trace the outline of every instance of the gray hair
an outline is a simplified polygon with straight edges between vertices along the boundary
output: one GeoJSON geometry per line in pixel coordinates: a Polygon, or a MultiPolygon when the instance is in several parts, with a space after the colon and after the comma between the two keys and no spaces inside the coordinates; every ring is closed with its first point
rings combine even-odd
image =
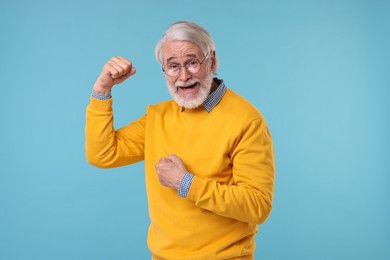
{"type": "Polygon", "coordinates": [[[163,66],[163,54],[162,49],[164,45],[167,41],[188,41],[193,43],[197,45],[205,56],[208,54],[211,55],[215,50],[215,46],[213,41],[209,33],[205,29],[198,25],[192,22],[188,21],[179,21],[170,26],[160,40],[157,45],[155,49],[155,55],[158,62],[163,66]]]}

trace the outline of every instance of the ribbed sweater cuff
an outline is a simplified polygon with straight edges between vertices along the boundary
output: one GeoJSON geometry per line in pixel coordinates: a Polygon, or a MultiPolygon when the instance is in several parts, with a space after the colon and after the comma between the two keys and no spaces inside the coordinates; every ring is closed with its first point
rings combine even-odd
{"type": "Polygon", "coordinates": [[[90,99],[90,103],[88,107],[88,109],[90,109],[94,111],[105,112],[111,112],[112,110],[112,98],[111,98],[107,100],[99,100],[91,96],[90,99]]]}
{"type": "Polygon", "coordinates": [[[203,189],[204,184],[204,180],[199,177],[195,176],[193,177],[192,183],[187,195],[187,199],[188,199],[196,203],[198,200],[200,191],[203,189]]]}

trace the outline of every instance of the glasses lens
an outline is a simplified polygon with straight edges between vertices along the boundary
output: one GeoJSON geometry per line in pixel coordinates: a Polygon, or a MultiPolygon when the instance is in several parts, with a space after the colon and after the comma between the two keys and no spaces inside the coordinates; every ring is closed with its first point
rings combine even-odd
{"type": "Polygon", "coordinates": [[[179,70],[180,70],[180,67],[179,66],[175,64],[170,63],[166,65],[163,69],[163,71],[164,71],[166,75],[171,76],[175,76],[177,75],[179,70]]]}
{"type": "Polygon", "coordinates": [[[178,75],[179,71],[179,69],[169,69],[171,70],[167,70],[166,73],[169,77],[170,76],[174,77],[178,75]]]}
{"type": "Polygon", "coordinates": [[[192,60],[186,64],[186,69],[191,73],[195,73],[199,72],[200,68],[200,62],[197,60],[192,60]]]}

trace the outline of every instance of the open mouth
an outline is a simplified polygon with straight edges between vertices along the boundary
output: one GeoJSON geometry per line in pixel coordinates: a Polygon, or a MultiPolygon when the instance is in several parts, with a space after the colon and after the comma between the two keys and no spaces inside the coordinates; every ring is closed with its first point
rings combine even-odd
{"type": "Polygon", "coordinates": [[[192,85],[186,86],[182,86],[178,88],[185,89],[190,89],[194,88],[199,84],[197,82],[192,85]]]}

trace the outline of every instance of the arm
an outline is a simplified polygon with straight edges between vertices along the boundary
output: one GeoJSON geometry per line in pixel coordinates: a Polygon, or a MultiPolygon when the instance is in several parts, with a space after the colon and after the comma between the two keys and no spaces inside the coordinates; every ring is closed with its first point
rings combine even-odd
{"type": "MultiPolygon", "coordinates": [[[[105,100],[101,100],[91,97],[89,106],[87,107],[85,132],[86,136],[86,156],[88,161],[95,166],[106,168],[111,167],[116,167],[136,162],[142,160],[144,155],[144,126],[146,117],[144,116],[138,120],[123,128],[115,131],[113,123],[114,119],[112,109],[112,99],[105,100]]],[[[135,73],[135,69],[132,66],[131,62],[121,57],[114,57],[104,67],[99,77],[95,83],[93,90],[94,92],[103,96],[111,92],[113,86],[122,82],[135,73]]]]}
{"type": "Polygon", "coordinates": [[[275,174],[275,169],[272,140],[268,130],[263,120],[254,120],[245,130],[237,145],[233,150],[231,154],[233,164],[232,169],[233,173],[234,185],[228,185],[222,184],[210,179],[201,179],[195,175],[190,188],[187,198],[191,200],[199,207],[213,212],[219,215],[239,220],[245,222],[259,224],[264,222],[271,213],[275,174]]]}
{"type": "Polygon", "coordinates": [[[195,203],[195,205],[203,209],[211,211],[219,215],[250,223],[259,224],[263,223],[271,213],[274,185],[275,173],[275,169],[272,139],[264,121],[259,119],[252,122],[244,131],[238,143],[231,153],[232,160],[233,164],[232,169],[234,184],[230,185],[218,183],[214,180],[210,179],[203,179],[195,175],[188,173],[182,160],[175,155],[171,155],[167,158],[162,158],[156,165],[156,171],[158,175],[160,183],[165,186],[179,191],[179,195],[187,198],[195,203]]]}
{"type": "Polygon", "coordinates": [[[86,126],[85,130],[86,138],[86,156],[89,163],[98,167],[105,168],[117,167],[137,162],[144,159],[144,143],[146,115],[128,125],[118,130],[115,130],[113,124],[114,118],[111,108],[112,100],[98,100],[91,97],[90,105],[87,107],[86,120],[86,126]]]}

